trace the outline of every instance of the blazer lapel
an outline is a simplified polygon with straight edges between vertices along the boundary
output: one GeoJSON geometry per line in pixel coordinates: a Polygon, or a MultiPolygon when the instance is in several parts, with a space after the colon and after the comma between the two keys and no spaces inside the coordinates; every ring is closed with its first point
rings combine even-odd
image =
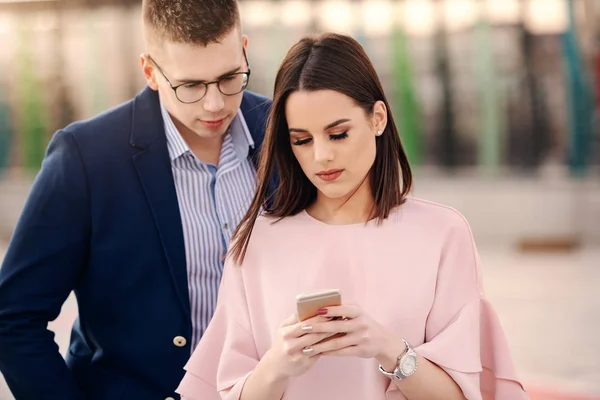
{"type": "Polygon", "coordinates": [[[171,168],[171,162],[168,151],[158,95],[155,91],[146,88],[134,99],[133,123],[130,141],[131,146],[138,148],[140,152],[133,156],[133,161],[151,210],[159,235],[177,293],[186,314],[191,315],[190,309],[185,248],[181,219],[177,196],[171,168]]]}
{"type": "Polygon", "coordinates": [[[271,104],[270,100],[261,98],[245,90],[240,107],[241,110],[253,140],[255,146],[250,148],[249,156],[256,169],[258,166],[258,153],[262,145],[264,137],[267,117],[271,104]]]}

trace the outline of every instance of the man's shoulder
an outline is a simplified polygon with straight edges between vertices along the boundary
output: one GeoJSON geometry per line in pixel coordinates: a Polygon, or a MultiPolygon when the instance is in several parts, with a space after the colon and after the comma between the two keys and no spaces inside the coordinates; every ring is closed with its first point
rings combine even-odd
{"type": "Polygon", "coordinates": [[[250,91],[245,91],[242,100],[240,108],[253,139],[258,148],[261,146],[264,136],[267,118],[272,104],[272,100],[266,97],[250,91]]]}
{"type": "Polygon", "coordinates": [[[262,109],[267,108],[267,109],[271,106],[272,100],[267,97],[248,90],[245,90],[243,96],[242,103],[242,107],[246,106],[248,107],[248,111],[252,111],[252,109],[257,107],[262,109]]]}
{"type": "Polygon", "coordinates": [[[130,99],[122,103],[112,107],[96,115],[89,118],[80,120],[73,122],[64,128],[64,130],[72,132],[75,136],[86,132],[104,131],[108,128],[113,129],[117,126],[122,125],[125,121],[130,121],[132,117],[133,99],[130,99]]]}
{"type": "Polygon", "coordinates": [[[150,103],[156,103],[155,108],[158,108],[158,95],[153,91],[146,87],[135,96],[96,115],[89,118],[73,122],[63,129],[72,133],[76,138],[99,134],[105,136],[112,132],[114,133],[126,131],[131,131],[134,120],[135,109],[150,115],[150,103]]]}
{"type": "Polygon", "coordinates": [[[271,107],[272,101],[270,98],[260,95],[250,91],[245,91],[242,100],[240,108],[245,119],[255,122],[260,122],[262,126],[267,117],[271,107]]]}

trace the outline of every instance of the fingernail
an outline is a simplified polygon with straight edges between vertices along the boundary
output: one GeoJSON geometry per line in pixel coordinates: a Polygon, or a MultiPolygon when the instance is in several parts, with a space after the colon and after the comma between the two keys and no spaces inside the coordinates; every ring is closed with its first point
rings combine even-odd
{"type": "Polygon", "coordinates": [[[308,325],[304,326],[303,327],[302,325],[301,330],[307,332],[312,331],[312,326],[308,325]]]}
{"type": "Polygon", "coordinates": [[[303,354],[308,355],[312,354],[314,351],[315,350],[311,347],[306,347],[308,348],[304,348],[302,351],[303,354]]]}
{"type": "Polygon", "coordinates": [[[327,309],[321,308],[323,309],[319,309],[317,315],[327,315],[328,311],[327,309]]]}

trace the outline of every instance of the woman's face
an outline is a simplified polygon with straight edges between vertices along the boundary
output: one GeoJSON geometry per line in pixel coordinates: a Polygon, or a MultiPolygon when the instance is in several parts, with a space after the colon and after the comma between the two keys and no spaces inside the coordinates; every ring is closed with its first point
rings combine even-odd
{"type": "Polygon", "coordinates": [[[376,137],[379,131],[384,131],[387,120],[387,113],[384,103],[379,101],[375,104],[373,114],[369,115],[351,98],[341,93],[331,90],[305,91],[300,90],[293,93],[288,97],[285,110],[292,150],[304,173],[322,195],[332,199],[344,198],[352,194],[366,178],[374,162],[376,154],[376,137]]]}

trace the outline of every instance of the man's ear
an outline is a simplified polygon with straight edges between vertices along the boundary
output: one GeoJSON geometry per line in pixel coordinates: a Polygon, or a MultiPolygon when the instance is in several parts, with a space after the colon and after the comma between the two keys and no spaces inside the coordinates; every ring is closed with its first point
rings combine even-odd
{"type": "Polygon", "coordinates": [[[150,59],[147,54],[140,54],[140,63],[144,77],[148,86],[152,89],[156,91],[158,90],[158,83],[155,76],[154,72],[155,70],[154,65],[150,59]]]}

